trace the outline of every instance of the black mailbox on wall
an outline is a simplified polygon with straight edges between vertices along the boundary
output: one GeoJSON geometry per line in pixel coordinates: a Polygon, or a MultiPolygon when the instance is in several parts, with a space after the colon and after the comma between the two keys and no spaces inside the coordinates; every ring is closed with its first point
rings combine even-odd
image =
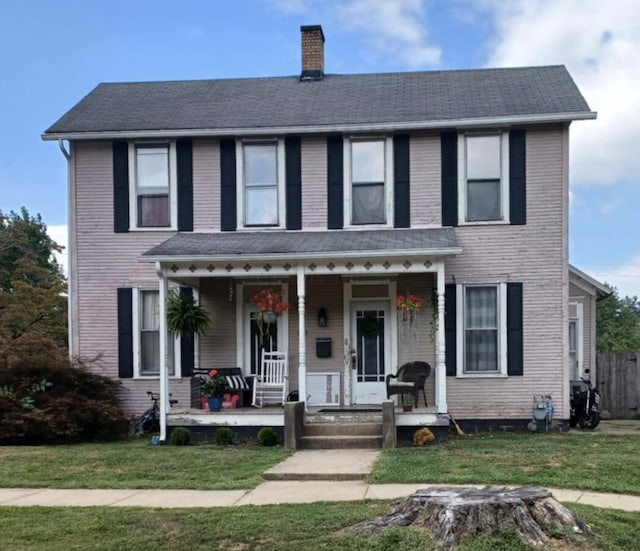
{"type": "Polygon", "coordinates": [[[319,358],[328,358],[332,356],[332,338],[316,338],[316,356],[319,358]]]}

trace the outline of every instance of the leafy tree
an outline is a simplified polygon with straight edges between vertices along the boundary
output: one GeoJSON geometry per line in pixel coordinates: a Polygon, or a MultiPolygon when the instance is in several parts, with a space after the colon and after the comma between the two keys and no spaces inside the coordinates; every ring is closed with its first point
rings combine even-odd
{"type": "Polygon", "coordinates": [[[46,233],[46,226],[40,215],[32,217],[24,206],[19,213],[11,211],[8,216],[0,216],[0,366],[8,366],[18,359],[32,359],[65,354],[67,339],[67,313],[66,282],[63,272],[52,253],[62,250],[46,233]]]}
{"type": "Polygon", "coordinates": [[[610,286],[613,290],[613,295],[597,303],[596,347],[598,352],[624,352],[640,350],[640,302],[636,296],[626,296],[621,298],[616,288],[610,286]]]}

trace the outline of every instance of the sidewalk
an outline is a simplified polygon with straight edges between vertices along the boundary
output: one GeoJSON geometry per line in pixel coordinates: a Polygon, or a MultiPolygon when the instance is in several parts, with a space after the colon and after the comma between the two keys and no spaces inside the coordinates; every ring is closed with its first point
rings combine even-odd
{"type": "MultiPolygon", "coordinates": [[[[359,481],[268,481],[251,490],[219,491],[176,490],[90,490],[86,489],[70,490],[46,489],[0,489],[0,506],[72,506],[81,507],[104,506],[168,508],[192,508],[227,507],[249,505],[267,505],[285,503],[309,503],[319,501],[349,501],[395,499],[408,496],[418,489],[440,485],[426,483],[412,484],[392,484],[374,485],[359,481]]],[[[560,502],[585,504],[603,508],[619,509],[625,511],[640,512],[640,496],[631,496],[549,488],[555,498],[560,502]]]]}
{"type": "MultiPolygon", "coordinates": [[[[370,484],[365,481],[380,451],[367,450],[310,450],[297,452],[264,473],[265,482],[250,490],[218,491],[166,490],[56,489],[0,489],[0,506],[76,506],[80,507],[101,506],[171,508],[230,507],[248,505],[266,505],[286,503],[308,503],[322,501],[350,501],[396,499],[407,496],[422,488],[442,486],[428,483],[402,484],[370,484]]],[[[555,498],[560,502],[585,504],[598,507],[640,512],[640,496],[631,496],[549,488],[555,498]]]]}

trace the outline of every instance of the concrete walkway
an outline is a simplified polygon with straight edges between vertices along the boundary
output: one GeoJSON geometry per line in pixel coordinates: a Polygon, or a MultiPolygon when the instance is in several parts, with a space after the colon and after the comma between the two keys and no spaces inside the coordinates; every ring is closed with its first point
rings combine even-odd
{"type": "MultiPolygon", "coordinates": [[[[80,507],[103,506],[167,508],[194,508],[225,507],[249,505],[268,505],[284,503],[308,503],[320,501],[349,501],[395,499],[407,496],[419,489],[438,485],[425,483],[415,484],[390,484],[374,485],[359,481],[268,481],[251,490],[220,491],[172,490],[99,490],[77,489],[70,490],[48,489],[0,489],[0,506],[73,506],[80,507]]],[[[561,502],[586,504],[602,508],[620,509],[625,511],[640,512],[640,497],[549,488],[555,498],[561,502]]]]}

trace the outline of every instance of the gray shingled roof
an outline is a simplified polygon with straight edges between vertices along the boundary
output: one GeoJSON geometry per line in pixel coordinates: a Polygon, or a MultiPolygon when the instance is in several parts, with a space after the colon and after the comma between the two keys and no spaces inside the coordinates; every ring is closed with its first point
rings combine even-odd
{"type": "Polygon", "coordinates": [[[143,258],[150,260],[159,258],[166,259],[224,258],[256,256],[304,257],[315,256],[329,257],[333,254],[356,253],[364,256],[382,251],[400,254],[404,252],[419,254],[452,254],[460,252],[453,228],[430,228],[426,229],[365,230],[343,230],[316,232],[297,231],[293,232],[281,231],[203,233],[180,233],[143,254],[143,258]]]}
{"type": "Polygon", "coordinates": [[[590,113],[589,107],[564,66],[375,74],[327,75],[320,81],[300,81],[297,76],[241,79],[100,84],[44,133],[49,134],[142,131],[264,129],[272,128],[327,127],[374,124],[405,125],[417,122],[440,122],[522,116],[566,115],[567,121],[590,113]]]}

